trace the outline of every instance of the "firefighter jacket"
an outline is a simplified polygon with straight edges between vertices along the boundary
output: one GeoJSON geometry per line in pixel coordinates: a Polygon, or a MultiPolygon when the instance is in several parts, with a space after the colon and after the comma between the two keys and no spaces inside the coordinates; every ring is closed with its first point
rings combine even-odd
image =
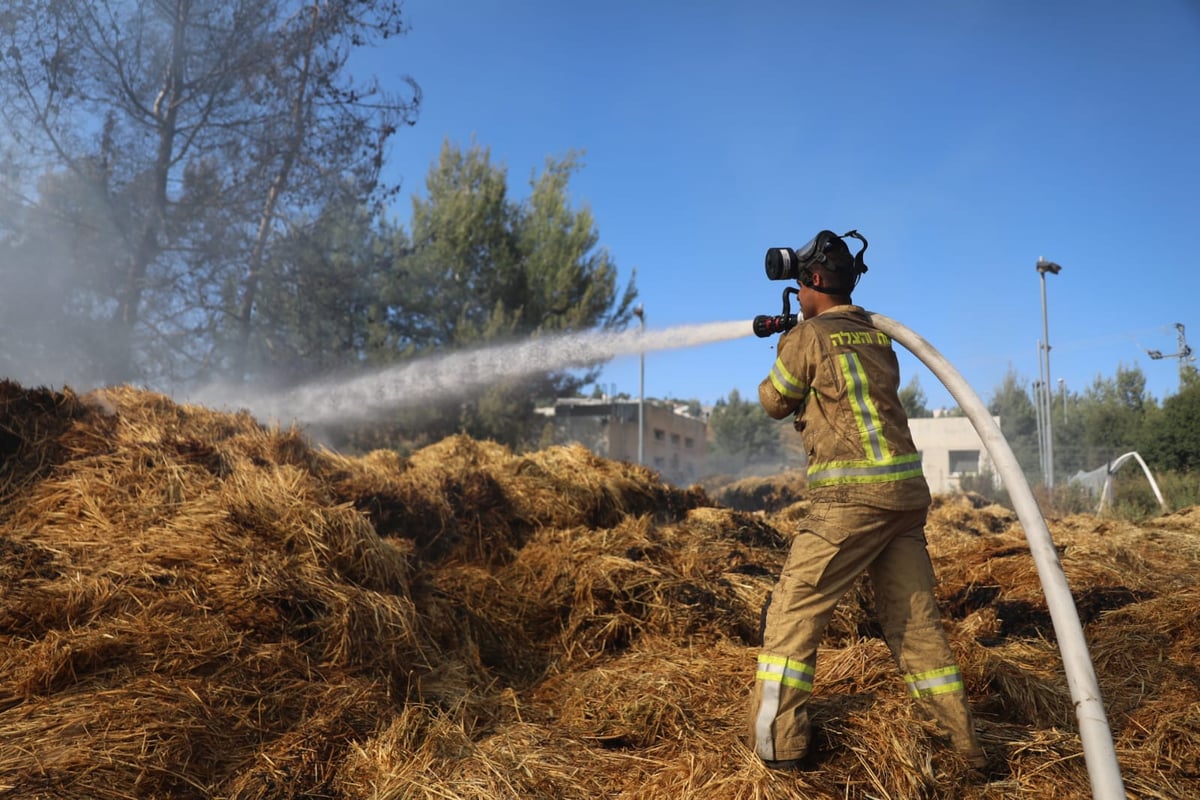
{"type": "Polygon", "coordinates": [[[771,418],[782,419],[794,413],[794,424],[802,437],[807,456],[807,480],[812,498],[901,510],[928,506],[930,495],[899,396],[899,365],[890,337],[875,328],[864,308],[842,304],[800,323],[779,339],[774,367],[759,387],[759,401],[771,418]]]}

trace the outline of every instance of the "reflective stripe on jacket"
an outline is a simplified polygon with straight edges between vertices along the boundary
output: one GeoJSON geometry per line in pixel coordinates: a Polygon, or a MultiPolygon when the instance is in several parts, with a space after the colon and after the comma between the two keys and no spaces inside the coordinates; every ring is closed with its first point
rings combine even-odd
{"type": "Polygon", "coordinates": [[[759,388],[760,402],[769,415],[779,420],[794,413],[795,426],[803,438],[808,459],[807,477],[814,496],[836,493],[838,500],[853,500],[888,508],[917,508],[929,504],[929,493],[899,396],[900,370],[890,337],[874,328],[866,312],[856,305],[837,306],[801,323],[780,338],[774,367],[759,388]]]}

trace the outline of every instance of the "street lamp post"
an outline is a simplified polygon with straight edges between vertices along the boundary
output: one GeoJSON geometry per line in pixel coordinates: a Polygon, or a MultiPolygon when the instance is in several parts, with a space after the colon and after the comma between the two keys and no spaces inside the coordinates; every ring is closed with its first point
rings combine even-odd
{"type": "MultiPolygon", "coordinates": [[[[638,465],[644,465],[644,442],[645,438],[644,397],[645,361],[644,346],[639,352],[639,392],[638,415],[638,465]]],[[[633,308],[633,313],[639,318],[640,324],[639,334],[644,336],[645,328],[645,316],[643,303],[633,308]]]]}
{"type": "MultiPolygon", "coordinates": [[[[1035,410],[1039,463],[1039,467],[1045,477],[1046,471],[1045,430],[1043,394],[1043,381],[1039,379],[1033,383],[1033,395],[1035,410]]],[[[1045,369],[1042,361],[1041,344],[1039,340],[1038,355],[1040,369],[1045,369]]]]}
{"type": "Polygon", "coordinates": [[[1044,402],[1046,442],[1046,470],[1045,477],[1047,489],[1053,489],[1054,481],[1054,464],[1052,427],[1050,418],[1051,406],[1051,389],[1050,360],[1049,356],[1051,347],[1049,343],[1046,295],[1046,273],[1059,274],[1062,266],[1039,257],[1036,267],[1041,279],[1041,288],[1044,360],[1043,389],[1044,394],[1040,402],[1044,402]]]}

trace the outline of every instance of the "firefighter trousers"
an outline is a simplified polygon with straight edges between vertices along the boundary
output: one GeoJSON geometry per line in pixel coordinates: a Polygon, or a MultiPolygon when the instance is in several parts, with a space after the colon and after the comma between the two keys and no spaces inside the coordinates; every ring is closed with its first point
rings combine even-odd
{"type": "Polygon", "coordinates": [[[801,759],[808,751],[810,735],[808,705],[816,673],[816,651],[838,602],[865,571],[873,584],[877,612],[887,644],[902,670],[910,694],[924,708],[957,750],[976,766],[984,761],[960,673],[942,625],[933,591],[935,579],[924,536],[926,509],[896,511],[853,504],[819,503],[794,540],[780,576],[768,600],[763,623],[763,639],[750,706],[748,743],[765,762],[801,759]]]}

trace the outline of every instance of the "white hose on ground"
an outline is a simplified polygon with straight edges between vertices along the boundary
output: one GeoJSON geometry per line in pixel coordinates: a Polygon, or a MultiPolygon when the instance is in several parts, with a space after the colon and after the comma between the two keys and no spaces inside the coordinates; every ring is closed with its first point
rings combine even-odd
{"type": "Polygon", "coordinates": [[[1125,800],[1126,796],[1109,725],[1106,717],[1094,668],[1090,658],[1079,617],[1051,536],[1027,481],[998,425],[976,394],[952,365],[926,340],[903,325],[883,315],[870,313],[875,326],[914,354],[941,380],[975,427],[1006,487],[1024,530],[1040,579],[1063,660],[1068,684],[1075,707],[1082,744],[1093,795],[1096,800],[1125,800]]]}

